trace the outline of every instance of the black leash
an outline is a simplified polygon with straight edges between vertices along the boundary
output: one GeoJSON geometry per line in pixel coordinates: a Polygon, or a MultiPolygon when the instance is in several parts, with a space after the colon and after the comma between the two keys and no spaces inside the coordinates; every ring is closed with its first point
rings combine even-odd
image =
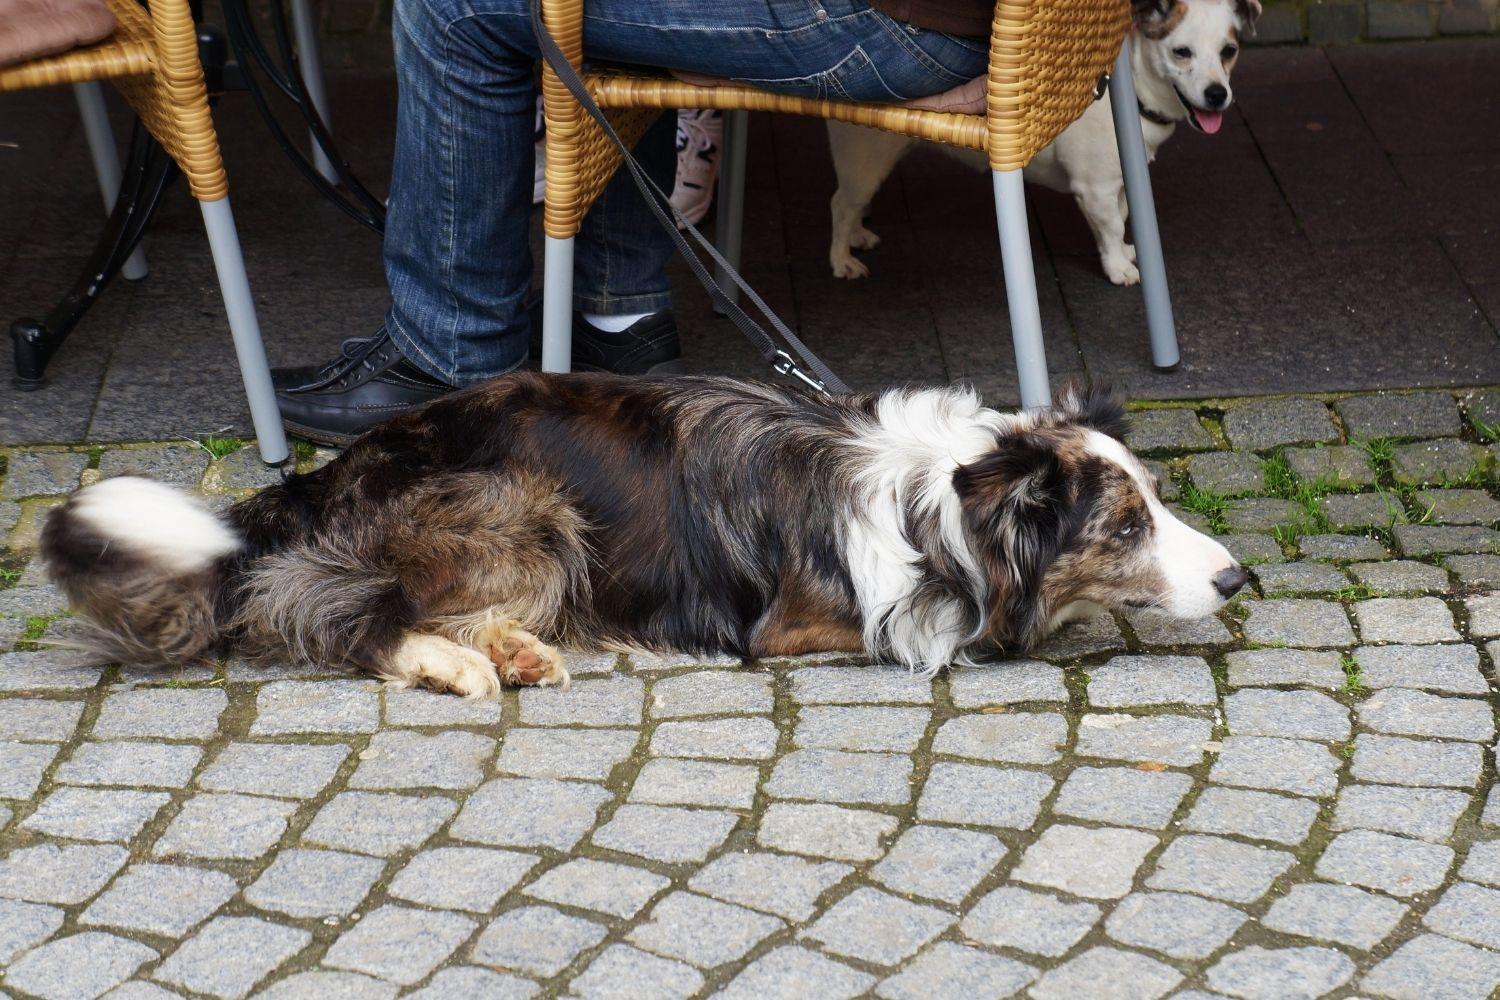
{"type": "Polygon", "coordinates": [[[720,311],[724,313],[758,350],[777,373],[792,376],[821,393],[846,393],[851,390],[806,346],[695,227],[682,218],[671,205],[668,197],[645,172],[608,120],[543,23],[539,0],[531,0],[531,20],[542,57],[611,142],[615,145],[638,190],[700,284],[707,291],[720,311]],[[729,279],[754,305],[797,356],[778,346],[772,336],[725,293],[679,229],[679,223],[729,279]]]}

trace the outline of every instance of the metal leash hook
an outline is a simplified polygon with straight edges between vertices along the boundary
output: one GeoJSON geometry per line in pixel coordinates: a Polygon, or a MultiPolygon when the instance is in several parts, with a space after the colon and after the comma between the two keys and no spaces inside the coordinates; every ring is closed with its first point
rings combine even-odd
{"type": "Polygon", "coordinates": [[[783,349],[776,352],[775,358],[772,362],[772,367],[778,374],[789,375],[799,380],[816,391],[825,395],[829,394],[824,383],[809,375],[800,368],[794,358],[783,349]]]}

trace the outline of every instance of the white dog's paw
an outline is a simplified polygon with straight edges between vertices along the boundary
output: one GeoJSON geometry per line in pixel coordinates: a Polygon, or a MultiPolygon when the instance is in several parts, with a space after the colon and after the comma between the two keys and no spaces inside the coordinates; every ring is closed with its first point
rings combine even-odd
{"type": "Polygon", "coordinates": [[[870,272],[867,265],[851,255],[846,255],[842,257],[831,257],[832,272],[836,278],[853,279],[868,277],[870,272]]]}
{"type": "Polygon", "coordinates": [[[1113,284],[1120,286],[1132,286],[1139,283],[1140,277],[1138,269],[1134,263],[1123,258],[1116,260],[1106,260],[1102,262],[1106,275],[1113,284]]]}
{"type": "Polygon", "coordinates": [[[1135,246],[1132,244],[1125,244],[1125,254],[1129,261],[1133,263],[1137,261],[1137,255],[1135,246]]]}
{"type": "Polygon", "coordinates": [[[446,691],[472,699],[494,699],[500,697],[501,679],[492,660],[476,650],[458,644],[440,636],[422,633],[408,633],[379,672],[392,686],[401,687],[419,686],[439,691],[446,691]]]}
{"type": "Polygon", "coordinates": [[[852,231],[849,240],[850,247],[856,249],[872,249],[878,247],[881,241],[879,236],[863,226],[859,226],[852,231]]]}

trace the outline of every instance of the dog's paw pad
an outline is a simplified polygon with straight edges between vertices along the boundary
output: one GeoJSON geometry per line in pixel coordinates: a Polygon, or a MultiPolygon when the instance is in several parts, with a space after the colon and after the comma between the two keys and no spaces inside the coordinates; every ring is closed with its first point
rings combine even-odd
{"type": "Polygon", "coordinates": [[[499,669],[506,683],[518,686],[568,686],[570,678],[558,651],[522,630],[512,631],[490,646],[489,653],[491,659],[499,669]]]}

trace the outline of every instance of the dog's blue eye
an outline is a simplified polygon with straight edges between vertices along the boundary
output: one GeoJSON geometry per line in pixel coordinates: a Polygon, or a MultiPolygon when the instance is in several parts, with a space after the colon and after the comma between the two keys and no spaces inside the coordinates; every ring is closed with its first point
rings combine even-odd
{"type": "Polygon", "coordinates": [[[1180,47],[1173,49],[1173,56],[1184,59],[1192,57],[1192,50],[1188,47],[1180,47]]]}
{"type": "Polygon", "coordinates": [[[1132,536],[1139,530],[1137,525],[1133,524],[1129,524],[1117,530],[1116,535],[1121,538],[1128,538],[1132,536]]]}

